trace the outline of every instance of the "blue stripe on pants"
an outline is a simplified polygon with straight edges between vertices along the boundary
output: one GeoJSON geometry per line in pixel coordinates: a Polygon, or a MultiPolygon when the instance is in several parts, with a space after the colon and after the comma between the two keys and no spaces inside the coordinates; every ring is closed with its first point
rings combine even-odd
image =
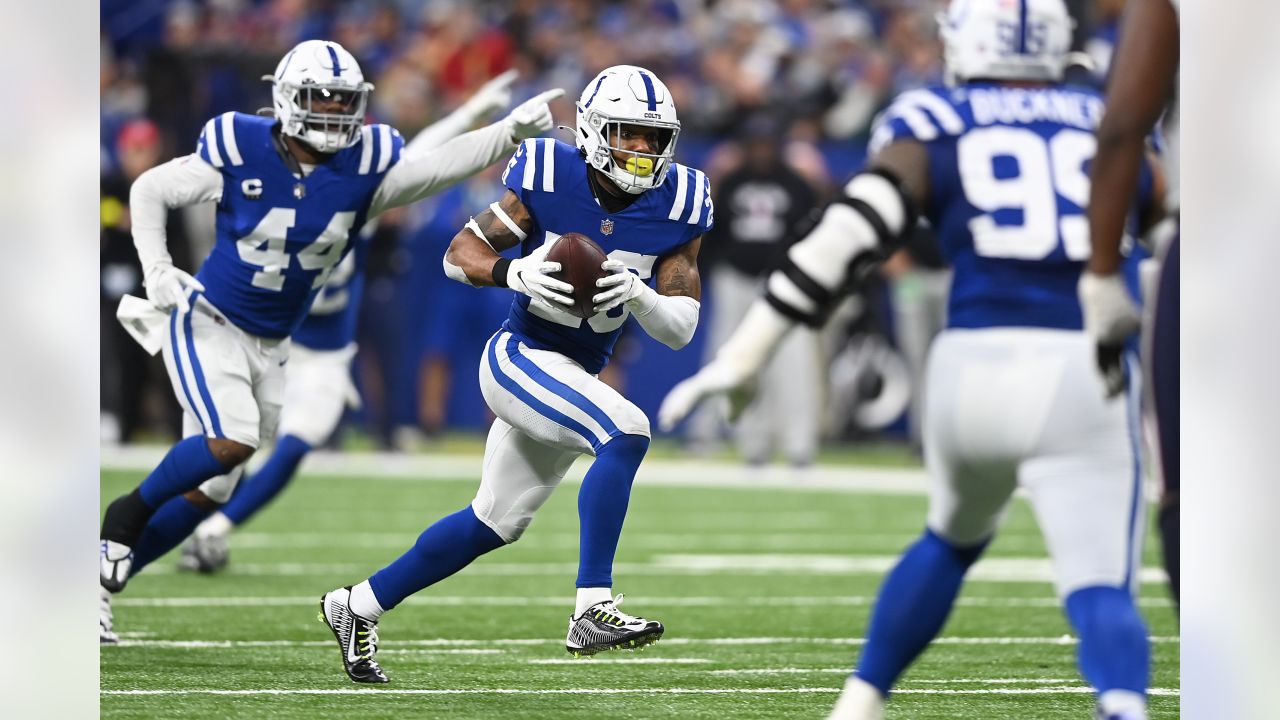
{"type": "MultiPolygon", "coordinates": [[[[1141,485],[1141,444],[1139,426],[1140,400],[1135,382],[1131,381],[1129,385],[1129,393],[1126,399],[1126,412],[1131,450],[1133,454],[1133,474],[1130,512],[1127,530],[1125,576],[1122,586],[1129,592],[1136,592],[1135,575],[1135,546],[1139,544],[1140,531],[1137,527],[1140,506],[1143,501],[1141,485]]],[[[1137,377],[1138,370],[1131,357],[1125,357],[1126,369],[1131,379],[1137,377]]]]}
{"type": "Polygon", "coordinates": [[[539,400],[521,386],[512,378],[503,374],[499,366],[496,350],[496,345],[500,337],[496,335],[490,341],[487,353],[489,365],[492,373],[498,384],[540,414],[558,424],[580,435],[590,444],[594,451],[598,452],[602,444],[598,441],[593,433],[580,423],[539,400]]]}
{"type": "Polygon", "coordinates": [[[218,414],[205,381],[200,362],[194,344],[192,333],[192,315],[194,314],[199,292],[192,292],[189,298],[191,309],[187,314],[184,320],[184,330],[186,334],[186,341],[193,372],[199,393],[203,400],[211,421],[215,437],[220,438],[225,437],[221,428],[218,414]]]}
{"type": "Polygon", "coordinates": [[[208,431],[204,424],[204,420],[195,404],[186,380],[182,364],[176,335],[178,310],[175,308],[171,313],[171,325],[170,329],[173,358],[177,375],[183,392],[192,413],[196,416],[202,427],[202,433],[207,435],[208,431]]]}
{"type": "Polygon", "coordinates": [[[520,353],[518,340],[512,335],[507,343],[507,352],[514,364],[522,370],[536,383],[562,397],[597,421],[610,437],[621,433],[607,413],[578,391],[553,377],[530,359],[520,353]]]}

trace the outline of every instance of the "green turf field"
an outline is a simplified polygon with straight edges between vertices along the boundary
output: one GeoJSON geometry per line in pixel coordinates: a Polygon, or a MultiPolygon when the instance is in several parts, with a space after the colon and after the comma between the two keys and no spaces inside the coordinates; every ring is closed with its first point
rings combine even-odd
{"type": "MultiPolygon", "coordinates": [[[[100,654],[103,718],[593,718],[824,718],[854,660],[883,567],[921,530],[924,496],[837,492],[636,486],[618,558],[614,589],[628,594],[623,609],[664,622],[665,639],[643,652],[573,660],[563,648],[577,558],[576,484],[559,489],[520,542],[486,556],[461,574],[425,591],[383,618],[379,660],[393,682],[373,689],[347,681],[332,635],[315,619],[319,595],[335,586],[357,582],[401,553],[431,521],[468,503],[475,490],[473,477],[452,481],[303,475],[283,498],[233,538],[231,568],[217,577],[176,573],[173,555],[158,561],[116,598],[115,624],[125,642],[100,654]]],[[[1076,674],[1070,632],[1042,575],[1044,548],[1028,508],[1019,501],[1002,533],[967,585],[940,642],[904,677],[888,718],[1091,718],[1093,698],[1076,674]]],[[[1152,718],[1178,717],[1178,629],[1161,584],[1143,586],[1143,610],[1155,638],[1152,718]]],[[[107,471],[101,480],[104,503],[135,485],[143,473],[107,471]]],[[[1146,566],[1158,566],[1154,542],[1148,542],[1146,566]]]]}

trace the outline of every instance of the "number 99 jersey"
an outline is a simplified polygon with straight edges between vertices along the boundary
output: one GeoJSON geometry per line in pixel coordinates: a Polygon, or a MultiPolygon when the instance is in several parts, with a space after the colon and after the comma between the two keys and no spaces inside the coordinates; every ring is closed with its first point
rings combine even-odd
{"type": "MultiPolygon", "coordinates": [[[[708,231],[714,222],[709,182],[704,172],[675,163],[660,186],[646,191],[630,205],[615,213],[609,213],[595,200],[587,174],[590,169],[578,148],[550,138],[524,140],[502,174],[505,186],[519,197],[535,224],[520,248],[523,256],[569,232],[579,232],[598,243],[611,260],[619,260],[646,282],[650,282],[656,260],[708,231]]],[[[624,304],[584,320],[518,293],[504,327],[533,349],[554,351],[566,355],[594,375],[606,365],[629,312],[624,304]]]]}
{"type": "Polygon", "coordinates": [[[277,339],[290,336],[306,316],[313,298],[351,248],[349,240],[364,225],[373,196],[387,171],[398,162],[404,143],[399,133],[385,124],[364,126],[359,141],[319,164],[303,179],[296,177],[276,150],[272,130],[275,119],[228,112],[207,122],[200,138],[196,153],[223,175],[223,189],[216,211],[216,243],[196,276],[206,287],[206,298],[240,328],[253,335],[277,339]]]}
{"type": "MultiPolygon", "coordinates": [[[[1096,149],[1095,131],[1103,114],[1103,100],[1090,89],[1064,86],[1028,87],[973,83],[962,86],[913,90],[900,95],[875,121],[870,144],[871,154],[898,140],[916,140],[926,147],[929,167],[929,200],[925,215],[935,228],[942,253],[954,269],[948,309],[949,328],[1024,327],[1081,330],[1084,324],[1077,296],[1078,278],[1091,249],[1086,211],[1090,190],[1090,165],[1096,149]]],[[[1152,190],[1152,173],[1144,162],[1140,178],[1139,207],[1147,206],[1152,190]]],[[[1126,272],[1136,273],[1136,263],[1127,263],[1126,272]]]]}

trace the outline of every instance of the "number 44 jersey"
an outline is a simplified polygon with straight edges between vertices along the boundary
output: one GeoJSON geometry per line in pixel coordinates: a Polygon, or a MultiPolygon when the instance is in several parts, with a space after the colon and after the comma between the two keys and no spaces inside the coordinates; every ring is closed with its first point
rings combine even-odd
{"type": "Polygon", "coordinates": [[[200,136],[196,154],[222,174],[224,183],[216,214],[216,244],[196,276],[206,288],[206,298],[240,328],[251,334],[277,339],[291,335],[305,317],[315,295],[350,249],[352,240],[366,220],[373,196],[388,171],[399,159],[404,143],[399,133],[387,125],[364,126],[359,141],[314,167],[303,179],[295,176],[276,149],[272,130],[275,119],[228,112],[209,121],[200,136]]]}
{"type": "MultiPolygon", "coordinates": [[[[943,254],[955,270],[948,308],[948,327],[970,328],[1018,326],[1078,330],[1084,326],[1076,292],[1079,275],[1091,251],[1086,211],[1090,190],[1089,171],[1096,147],[1095,131],[1104,112],[1101,98],[1091,90],[1068,86],[1024,87],[990,84],[968,84],[964,86],[913,90],[902,94],[877,118],[869,146],[872,154],[898,140],[916,140],[926,147],[929,167],[929,197],[925,215],[934,228],[943,254]]],[[[1140,178],[1139,207],[1148,205],[1152,184],[1151,169],[1144,164],[1140,178]]]]}

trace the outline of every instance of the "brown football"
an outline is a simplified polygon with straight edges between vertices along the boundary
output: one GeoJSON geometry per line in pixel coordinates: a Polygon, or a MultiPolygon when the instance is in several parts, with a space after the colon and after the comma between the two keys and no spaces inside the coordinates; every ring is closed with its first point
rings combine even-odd
{"type": "Polygon", "coordinates": [[[574,306],[563,308],[574,316],[585,319],[594,315],[594,304],[592,298],[602,290],[596,286],[596,281],[609,274],[600,267],[607,259],[607,255],[597,243],[583,234],[572,232],[563,235],[557,240],[548,253],[547,260],[559,263],[562,269],[549,275],[554,278],[568,283],[574,287],[574,306]]]}

